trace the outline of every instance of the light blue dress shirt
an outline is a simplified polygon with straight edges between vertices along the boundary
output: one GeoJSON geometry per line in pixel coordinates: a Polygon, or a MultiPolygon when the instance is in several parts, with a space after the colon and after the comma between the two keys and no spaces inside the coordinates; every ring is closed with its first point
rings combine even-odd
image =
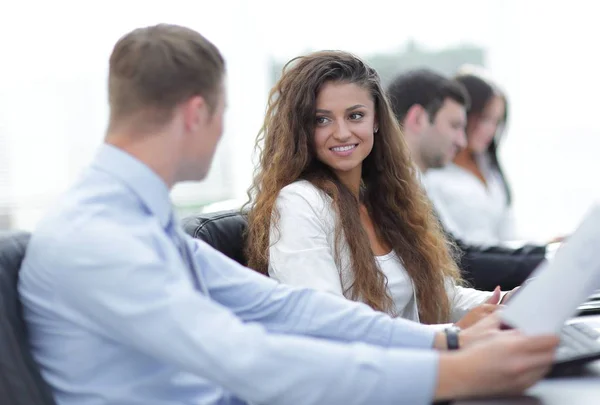
{"type": "Polygon", "coordinates": [[[167,185],[143,163],[117,148],[104,145],[83,177],[68,191],[34,232],[22,267],[19,285],[32,351],[60,405],[279,404],[291,405],[426,404],[432,400],[437,379],[438,355],[432,348],[434,328],[376,313],[366,306],[325,293],[285,286],[239,265],[202,242],[186,237],[173,215],[167,185]],[[176,245],[183,238],[195,262],[190,270],[176,245]]]}

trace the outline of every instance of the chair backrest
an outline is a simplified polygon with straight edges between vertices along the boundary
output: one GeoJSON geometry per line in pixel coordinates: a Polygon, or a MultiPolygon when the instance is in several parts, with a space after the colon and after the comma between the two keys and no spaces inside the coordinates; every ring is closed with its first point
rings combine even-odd
{"type": "Polygon", "coordinates": [[[186,233],[195,238],[202,240],[214,248],[232,259],[245,266],[248,264],[244,253],[245,245],[245,237],[247,226],[247,220],[246,216],[238,210],[236,210],[203,214],[189,217],[183,219],[182,224],[186,233]]]}
{"type": "Polygon", "coordinates": [[[22,316],[21,306],[17,289],[18,274],[25,252],[29,238],[29,234],[22,232],[0,232],[0,403],[15,405],[55,405],[50,388],[42,378],[39,369],[30,352],[25,325],[22,316]]]}

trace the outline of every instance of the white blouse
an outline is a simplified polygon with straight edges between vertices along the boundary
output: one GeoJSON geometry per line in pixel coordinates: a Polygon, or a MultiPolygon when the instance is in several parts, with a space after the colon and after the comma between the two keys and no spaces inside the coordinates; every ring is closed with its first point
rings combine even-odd
{"type": "Polygon", "coordinates": [[[395,309],[397,315],[403,318],[418,321],[418,313],[413,312],[416,310],[415,300],[416,293],[414,289],[412,281],[409,275],[406,271],[400,259],[394,251],[382,256],[375,256],[376,262],[381,271],[386,275],[388,283],[388,290],[393,300],[395,309]]]}
{"type": "MultiPolygon", "coordinates": [[[[345,288],[352,284],[352,273],[350,267],[350,257],[347,244],[343,243],[340,247],[340,270],[336,265],[334,257],[335,245],[335,211],[330,197],[307,181],[302,180],[291,184],[282,189],[277,199],[276,204],[279,214],[278,226],[271,229],[269,257],[269,275],[276,280],[287,284],[326,291],[343,297],[345,288]]],[[[376,257],[376,262],[388,279],[388,288],[395,305],[395,313],[404,318],[419,322],[417,301],[412,281],[395,251],[385,255],[376,257]]],[[[448,282],[447,289],[451,302],[451,322],[456,322],[470,310],[488,299],[493,293],[458,286],[448,282]]]]}
{"type": "Polygon", "coordinates": [[[516,239],[515,230],[515,222],[512,210],[507,203],[507,195],[500,174],[492,168],[488,156],[484,155],[477,158],[477,162],[487,183],[487,186],[472,173],[457,165],[451,164],[441,169],[431,169],[424,175],[423,182],[428,196],[433,203],[443,225],[454,237],[468,243],[483,245],[497,245],[516,239]]]}

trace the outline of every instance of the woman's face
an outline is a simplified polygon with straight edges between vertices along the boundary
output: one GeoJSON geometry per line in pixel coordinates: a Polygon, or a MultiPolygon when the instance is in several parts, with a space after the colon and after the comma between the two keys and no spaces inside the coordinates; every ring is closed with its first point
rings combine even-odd
{"type": "Polygon", "coordinates": [[[363,160],[369,155],[373,147],[376,118],[374,102],[370,92],[357,84],[338,82],[327,82],[322,87],[316,98],[316,108],[314,142],[317,158],[332,169],[339,176],[346,175],[350,172],[361,172],[363,160]]]}
{"type": "Polygon", "coordinates": [[[467,127],[468,147],[471,152],[478,153],[484,153],[487,149],[494,138],[498,129],[503,123],[505,112],[505,100],[500,96],[494,96],[488,103],[479,117],[477,117],[469,123],[467,127]]]}

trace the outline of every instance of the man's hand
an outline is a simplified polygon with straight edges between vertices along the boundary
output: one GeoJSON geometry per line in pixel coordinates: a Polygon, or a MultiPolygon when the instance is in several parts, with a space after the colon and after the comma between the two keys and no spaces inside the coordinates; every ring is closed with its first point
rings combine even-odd
{"type": "MultiPolygon", "coordinates": [[[[496,312],[484,317],[473,325],[461,331],[459,335],[459,347],[460,349],[469,347],[475,344],[500,334],[501,319],[498,313],[496,312]]],[[[447,350],[447,345],[445,332],[442,331],[437,333],[434,339],[434,348],[441,350],[447,350]]]]}
{"type": "Polygon", "coordinates": [[[558,338],[554,336],[541,336],[535,337],[525,336],[514,330],[498,332],[497,335],[461,351],[441,353],[440,358],[439,375],[435,398],[437,400],[455,399],[499,395],[508,395],[519,394],[534,384],[548,372],[554,359],[555,350],[559,342],[558,338]]]}
{"type": "Polygon", "coordinates": [[[460,348],[467,348],[481,342],[496,336],[502,333],[500,328],[502,323],[498,312],[495,312],[487,316],[486,316],[472,326],[461,331],[459,335],[459,344],[460,348]]]}

